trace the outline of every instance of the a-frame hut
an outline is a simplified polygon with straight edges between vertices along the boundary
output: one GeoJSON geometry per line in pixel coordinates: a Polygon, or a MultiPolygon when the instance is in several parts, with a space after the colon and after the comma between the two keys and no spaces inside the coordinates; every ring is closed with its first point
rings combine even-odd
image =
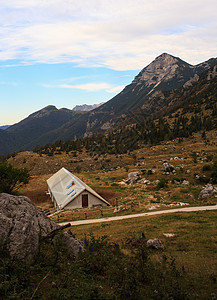
{"type": "Polygon", "coordinates": [[[81,180],[77,177],[64,168],[60,169],[60,170],[47,180],[48,187],[48,191],[55,206],[57,210],[64,209],[87,208],[101,206],[110,206],[110,204],[103,198],[81,180]]]}

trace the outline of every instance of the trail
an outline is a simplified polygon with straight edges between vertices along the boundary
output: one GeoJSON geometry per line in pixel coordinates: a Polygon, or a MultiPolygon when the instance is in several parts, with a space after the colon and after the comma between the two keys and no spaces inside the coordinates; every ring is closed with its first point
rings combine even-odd
{"type": "Polygon", "coordinates": [[[150,212],[134,214],[121,216],[117,216],[104,218],[96,219],[91,219],[81,220],[69,222],[57,223],[62,226],[63,226],[69,223],[72,225],[70,226],[84,225],[98,223],[116,221],[141,217],[151,216],[158,215],[175,213],[192,212],[204,211],[217,210],[217,205],[213,205],[211,206],[207,206],[191,207],[179,208],[175,209],[171,209],[159,211],[150,212]]]}

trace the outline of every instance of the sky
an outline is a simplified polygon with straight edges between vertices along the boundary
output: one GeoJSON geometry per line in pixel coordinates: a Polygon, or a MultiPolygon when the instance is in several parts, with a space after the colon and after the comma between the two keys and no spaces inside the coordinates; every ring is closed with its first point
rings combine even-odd
{"type": "Polygon", "coordinates": [[[87,0],[0,0],[0,125],[13,124],[23,119],[32,113],[48,105],[54,105],[58,108],[64,107],[70,109],[77,105],[85,104],[93,104],[107,101],[117,94],[147,65],[159,55],[165,52],[178,57],[189,63],[194,65],[213,57],[217,57],[217,0],[87,0]]]}

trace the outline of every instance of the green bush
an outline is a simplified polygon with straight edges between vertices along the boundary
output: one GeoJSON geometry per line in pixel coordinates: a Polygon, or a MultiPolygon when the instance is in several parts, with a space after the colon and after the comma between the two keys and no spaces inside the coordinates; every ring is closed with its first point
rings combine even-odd
{"type": "Polygon", "coordinates": [[[20,186],[25,185],[29,182],[30,178],[30,174],[26,168],[18,169],[20,168],[15,168],[10,164],[5,161],[1,162],[0,163],[0,193],[12,193],[16,190],[19,189],[20,186]]]}
{"type": "Polygon", "coordinates": [[[212,165],[208,164],[207,164],[202,167],[202,171],[208,171],[212,170],[212,165]]]}
{"type": "Polygon", "coordinates": [[[217,161],[215,161],[212,168],[211,179],[212,183],[216,184],[217,182],[217,161]]]}
{"type": "Polygon", "coordinates": [[[162,179],[159,179],[159,181],[157,185],[157,188],[158,190],[162,188],[168,187],[168,180],[164,178],[160,178],[162,179]]]}

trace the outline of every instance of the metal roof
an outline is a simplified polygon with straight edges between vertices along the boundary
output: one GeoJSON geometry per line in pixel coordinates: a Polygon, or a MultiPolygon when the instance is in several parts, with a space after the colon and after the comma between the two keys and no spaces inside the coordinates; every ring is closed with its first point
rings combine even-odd
{"type": "Polygon", "coordinates": [[[64,168],[62,168],[56,173],[47,180],[47,184],[55,199],[59,208],[61,209],[63,208],[72,201],[82,192],[86,190],[107,204],[110,205],[107,201],[98,194],[91,188],[87,185],[80,179],[70,172],[64,168]]]}

